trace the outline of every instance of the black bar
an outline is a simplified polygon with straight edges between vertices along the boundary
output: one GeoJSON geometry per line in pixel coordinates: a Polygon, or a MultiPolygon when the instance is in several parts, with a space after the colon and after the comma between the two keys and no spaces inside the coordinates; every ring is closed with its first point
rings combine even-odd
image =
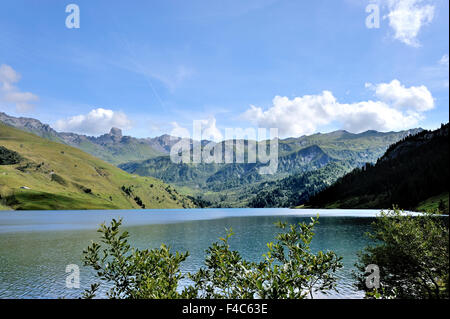
{"type": "Polygon", "coordinates": [[[348,317],[355,317],[362,318],[368,315],[382,317],[394,311],[401,310],[402,316],[429,308],[435,310],[448,308],[449,300],[339,300],[335,299],[307,300],[68,300],[64,299],[52,300],[0,300],[0,305],[2,312],[9,308],[16,316],[23,311],[27,313],[31,311],[44,314],[49,312],[60,313],[59,319],[69,314],[72,316],[98,316],[105,319],[105,313],[117,314],[124,311],[131,315],[141,313],[143,318],[236,318],[280,318],[284,315],[290,315],[285,318],[307,318],[314,314],[325,316],[335,316],[340,313],[348,317]]]}

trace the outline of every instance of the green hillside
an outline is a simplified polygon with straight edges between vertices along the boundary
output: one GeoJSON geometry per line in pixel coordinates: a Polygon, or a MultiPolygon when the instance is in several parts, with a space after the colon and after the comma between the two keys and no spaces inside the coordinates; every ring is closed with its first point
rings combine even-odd
{"type": "Polygon", "coordinates": [[[172,187],[152,177],[143,177],[132,175],[121,170],[76,148],[59,143],[54,142],[0,123],[0,146],[2,146],[0,165],[0,209],[121,209],[144,208],[171,208],[194,207],[192,201],[181,195],[172,187]]]}
{"type": "Polygon", "coordinates": [[[418,212],[419,211],[428,211],[441,210],[445,212],[447,208],[447,212],[448,211],[449,203],[449,192],[446,192],[439,195],[430,197],[424,201],[420,202],[417,207],[418,212]]]}
{"type": "MultiPolygon", "coordinates": [[[[184,193],[209,202],[214,207],[288,207],[304,203],[309,197],[335,181],[346,173],[369,162],[375,162],[386,150],[389,146],[407,136],[422,131],[418,129],[398,132],[390,132],[386,133],[371,131],[355,134],[344,131],[337,131],[325,134],[316,134],[309,136],[279,140],[278,170],[272,175],[259,175],[259,168],[266,165],[259,162],[255,163],[207,164],[172,163],[169,156],[163,156],[122,164],[118,166],[130,173],[145,176],[151,176],[173,184],[182,189],[184,193]]],[[[257,147],[266,143],[261,141],[257,147]]]]}
{"type": "Polygon", "coordinates": [[[415,135],[407,137],[389,147],[385,154],[379,159],[375,165],[368,164],[349,173],[341,178],[334,184],[312,198],[307,205],[314,207],[343,208],[391,208],[395,205],[404,209],[416,209],[420,210],[436,208],[440,205],[445,208],[440,210],[448,211],[448,198],[449,186],[448,182],[450,177],[448,164],[449,160],[449,123],[434,131],[423,131],[415,135]]]}
{"type": "Polygon", "coordinates": [[[312,196],[335,182],[338,178],[351,171],[351,166],[343,162],[332,162],[324,167],[311,171],[299,174],[295,174],[280,180],[262,183],[256,187],[254,191],[255,195],[248,204],[249,207],[261,208],[268,207],[291,207],[298,206],[306,202],[312,196]]]}

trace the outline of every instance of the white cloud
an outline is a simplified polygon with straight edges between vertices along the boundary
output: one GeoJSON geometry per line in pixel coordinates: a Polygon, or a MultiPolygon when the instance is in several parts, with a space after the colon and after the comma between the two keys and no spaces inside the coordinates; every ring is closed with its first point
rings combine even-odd
{"type": "Polygon", "coordinates": [[[188,129],[184,128],[181,126],[176,122],[171,122],[171,124],[173,127],[170,133],[170,136],[177,137],[186,138],[190,138],[191,136],[191,135],[188,129]]]}
{"type": "Polygon", "coordinates": [[[34,107],[32,103],[38,100],[38,96],[35,95],[29,92],[21,92],[15,85],[21,78],[20,74],[15,71],[11,66],[4,64],[0,65],[0,101],[14,104],[16,108],[16,111],[20,113],[30,111],[34,107]]]}
{"type": "Polygon", "coordinates": [[[424,85],[416,87],[405,88],[398,80],[394,79],[389,83],[383,83],[375,85],[368,84],[370,88],[374,89],[376,96],[381,100],[397,108],[401,108],[412,109],[421,112],[433,109],[434,107],[434,100],[429,90],[424,85]]]}
{"type": "Polygon", "coordinates": [[[417,38],[417,37],[421,28],[430,23],[433,19],[435,6],[426,3],[430,1],[418,0],[388,0],[388,6],[389,12],[386,17],[389,19],[389,25],[394,31],[394,38],[408,45],[415,47],[421,46],[417,38]]]}
{"type": "Polygon", "coordinates": [[[439,64],[443,65],[443,66],[448,68],[449,66],[449,56],[448,54],[444,54],[446,55],[442,55],[444,56],[440,59],[439,64]]]}
{"type": "Polygon", "coordinates": [[[176,122],[171,122],[172,128],[170,135],[185,138],[192,138],[197,139],[217,141],[216,142],[223,140],[223,136],[219,129],[217,128],[216,123],[216,118],[212,116],[207,119],[195,120],[193,122],[193,129],[195,132],[196,136],[191,135],[188,129],[181,126],[176,122]],[[200,132],[202,136],[197,136],[200,132]]]}
{"type": "MultiPolygon", "coordinates": [[[[309,135],[330,124],[337,124],[341,127],[352,132],[362,132],[370,129],[384,131],[408,129],[418,124],[423,117],[423,112],[430,109],[430,102],[427,95],[428,90],[424,87],[413,87],[408,89],[394,81],[386,85],[382,84],[375,85],[365,84],[371,88],[380,88],[379,96],[384,99],[377,101],[365,101],[347,104],[338,102],[331,92],[325,91],[318,95],[307,95],[290,99],[286,97],[276,96],[273,100],[273,105],[266,110],[253,105],[243,114],[242,118],[248,120],[258,126],[268,128],[278,128],[280,137],[309,135]],[[426,107],[420,106],[422,101],[427,102],[426,107]]],[[[431,102],[433,100],[430,94],[431,102]]]]}
{"type": "Polygon", "coordinates": [[[423,117],[420,113],[413,111],[402,112],[381,101],[369,101],[371,100],[349,104],[337,104],[337,107],[330,114],[332,115],[330,123],[334,121],[339,122],[342,126],[343,129],[357,133],[369,130],[386,131],[408,129],[418,124],[418,123],[423,117]]]}
{"type": "Polygon", "coordinates": [[[216,126],[216,119],[215,117],[211,117],[205,120],[200,120],[202,129],[202,139],[212,140],[215,141],[219,141],[223,139],[223,136],[219,129],[216,126]]]}
{"type": "Polygon", "coordinates": [[[76,132],[77,133],[98,135],[109,132],[112,127],[116,127],[122,129],[127,129],[131,127],[131,122],[124,113],[107,109],[99,108],[91,110],[88,114],[74,116],[67,119],[58,120],[55,125],[55,128],[60,131],[76,132]]]}
{"type": "Polygon", "coordinates": [[[287,97],[276,96],[273,100],[273,106],[264,112],[262,108],[251,105],[249,109],[243,114],[243,118],[248,120],[256,124],[261,127],[270,128],[278,128],[280,136],[294,136],[314,133],[318,125],[326,125],[330,120],[331,116],[330,112],[336,104],[336,100],[330,91],[325,91],[320,95],[306,95],[302,97],[297,97],[291,100],[287,97]]]}

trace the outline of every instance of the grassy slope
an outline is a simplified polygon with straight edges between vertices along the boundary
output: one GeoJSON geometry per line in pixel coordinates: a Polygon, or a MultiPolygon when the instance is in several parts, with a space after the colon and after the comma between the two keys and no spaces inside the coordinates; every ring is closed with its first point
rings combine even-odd
{"type": "Polygon", "coordinates": [[[41,138],[37,136],[5,125],[0,124],[0,145],[17,152],[26,159],[18,165],[0,165],[0,189],[1,201],[0,205],[4,210],[7,206],[16,209],[118,209],[141,208],[134,199],[137,195],[141,199],[146,208],[165,208],[192,207],[193,203],[161,181],[150,177],[140,177],[129,174],[78,149],[41,138]],[[131,196],[127,195],[120,187],[131,187],[131,196]],[[23,185],[31,189],[20,189],[23,185]]]}
{"type": "Polygon", "coordinates": [[[163,155],[164,154],[152,149],[152,148],[144,143],[140,143],[133,140],[127,144],[122,144],[110,146],[104,146],[98,145],[89,141],[84,141],[81,143],[73,146],[84,151],[112,164],[117,165],[128,162],[133,161],[143,160],[163,155]]]}
{"type": "MultiPolygon", "coordinates": [[[[442,194],[435,196],[429,198],[419,203],[415,209],[412,210],[420,212],[432,211],[436,211],[438,209],[441,199],[445,203],[445,207],[449,208],[449,193],[442,193],[442,194]]],[[[342,207],[343,202],[335,202],[324,206],[329,209],[337,209],[342,207]]],[[[352,205],[351,200],[349,200],[343,203],[349,206],[352,205]]],[[[310,208],[312,207],[303,205],[296,208],[310,208]]],[[[370,202],[367,207],[372,207],[370,202]]],[[[356,202],[356,199],[353,200],[356,202]]]]}
{"type": "Polygon", "coordinates": [[[449,192],[438,195],[439,196],[434,196],[420,203],[417,207],[417,211],[434,211],[438,209],[440,201],[442,200],[447,208],[448,210],[449,204],[449,192]]]}

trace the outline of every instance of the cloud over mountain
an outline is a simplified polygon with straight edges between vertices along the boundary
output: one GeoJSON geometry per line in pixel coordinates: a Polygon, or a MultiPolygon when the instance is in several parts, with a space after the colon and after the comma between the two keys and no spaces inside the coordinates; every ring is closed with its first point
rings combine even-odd
{"type": "Polygon", "coordinates": [[[131,122],[128,118],[125,113],[119,111],[115,111],[108,109],[98,108],[92,110],[87,114],[78,115],[65,119],[58,120],[55,124],[55,128],[60,131],[66,131],[87,134],[97,135],[109,132],[112,127],[118,127],[116,128],[126,129],[131,127],[131,122]]]}
{"type": "Polygon", "coordinates": [[[423,112],[432,109],[434,105],[433,97],[425,86],[405,88],[399,81],[395,80],[390,83],[383,83],[375,85],[367,84],[365,85],[375,90],[375,95],[380,100],[374,101],[370,100],[352,103],[339,103],[331,91],[324,91],[320,94],[314,95],[306,95],[292,99],[285,97],[277,96],[273,99],[272,106],[266,110],[253,105],[242,114],[242,118],[248,120],[259,127],[272,128],[278,128],[281,137],[296,136],[312,134],[329,124],[336,124],[345,129],[356,133],[371,129],[385,131],[406,129],[415,126],[423,117],[423,112]]]}
{"type": "Polygon", "coordinates": [[[395,107],[415,110],[420,112],[430,110],[434,108],[434,100],[429,90],[424,85],[416,87],[412,86],[407,88],[401,84],[399,80],[394,79],[389,83],[383,83],[375,85],[369,83],[365,85],[374,89],[376,95],[380,100],[390,104],[395,107]]]}

